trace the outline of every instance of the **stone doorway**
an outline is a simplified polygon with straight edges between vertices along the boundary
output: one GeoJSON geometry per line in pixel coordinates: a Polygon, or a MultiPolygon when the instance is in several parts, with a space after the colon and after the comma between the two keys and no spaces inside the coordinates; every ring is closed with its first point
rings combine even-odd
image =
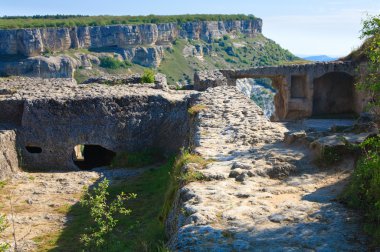
{"type": "Polygon", "coordinates": [[[354,94],[355,90],[354,83],[354,77],[350,75],[343,72],[332,72],[324,75],[314,80],[313,110],[312,116],[329,116],[336,115],[334,116],[352,115],[354,111],[354,94]]]}
{"type": "Polygon", "coordinates": [[[73,162],[79,169],[84,170],[89,170],[98,167],[107,166],[111,164],[113,158],[115,157],[116,153],[103,147],[99,145],[80,145],[82,144],[74,146],[73,157],[73,162]]]}

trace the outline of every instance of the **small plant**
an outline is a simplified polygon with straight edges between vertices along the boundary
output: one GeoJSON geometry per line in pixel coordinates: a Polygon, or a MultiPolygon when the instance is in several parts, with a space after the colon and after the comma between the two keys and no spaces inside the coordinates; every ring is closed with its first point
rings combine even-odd
{"type": "Polygon", "coordinates": [[[207,107],[207,106],[202,104],[199,104],[195,105],[191,107],[188,109],[188,113],[191,115],[195,115],[202,111],[204,111],[207,107]]]}
{"type": "Polygon", "coordinates": [[[118,195],[112,202],[108,202],[109,192],[108,193],[109,181],[105,179],[91,192],[87,192],[84,197],[80,202],[83,207],[88,207],[91,218],[92,226],[86,229],[87,233],[81,235],[80,239],[84,246],[92,251],[96,250],[103,251],[102,249],[106,248],[111,242],[110,235],[113,230],[116,226],[119,220],[118,215],[130,215],[132,211],[124,207],[125,202],[131,199],[135,199],[137,195],[132,193],[128,194],[122,193],[118,195]]]}
{"type": "Polygon", "coordinates": [[[170,174],[170,181],[168,189],[165,197],[165,201],[160,218],[161,222],[162,221],[166,220],[170,210],[176,194],[180,187],[191,182],[196,181],[203,180],[205,179],[204,175],[200,172],[194,169],[190,169],[185,172],[182,171],[182,168],[187,164],[197,164],[201,170],[202,169],[205,168],[208,164],[213,162],[205,159],[199,155],[191,153],[187,150],[182,150],[180,155],[175,159],[172,170],[170,174]]]}
{"type": "Polygon", "coordinates": [[[155,73],[154,71],[150,69],[146,69],[143,74],[141,78],[141,83],[154,83],[155,79],[155,73]]]}
{"type": "MultiPolygon", "coordinates": [[[[5,216],[4,215],[0,215],[0,234],[8,227],[8,223],[5,216]]],[[[1,242],[0,243],[0,252],[4,252],[8,250],[10,248],[10,244],[9,243],[1,242]]]]}

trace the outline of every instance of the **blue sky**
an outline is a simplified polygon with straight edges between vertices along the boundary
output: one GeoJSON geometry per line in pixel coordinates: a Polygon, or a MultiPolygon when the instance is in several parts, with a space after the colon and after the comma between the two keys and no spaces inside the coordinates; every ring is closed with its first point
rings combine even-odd
{"type": "Polygon", "coordinates": [[[339,56],[347,54],[361,43],[358,38],[362,19],[367,14],[380,14],[380,0],[276,0],[190,0],[186,1],[180,0],[94,0],[0,0],[0,16],[7,15],[63,14],[110,15],[139,15],[156,14],[163,15],[192,13],[204,13],[233,14],[238,13],[253,14],[264,20],[263,34],[272,39],[295,54],[313,55],[320,54],[326,54],[334,56],[339,56]]]}

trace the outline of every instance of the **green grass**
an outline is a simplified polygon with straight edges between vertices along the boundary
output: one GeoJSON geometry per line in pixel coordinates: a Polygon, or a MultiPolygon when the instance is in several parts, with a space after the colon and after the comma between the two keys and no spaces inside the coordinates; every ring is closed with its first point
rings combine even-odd
{"type": "MultiPolygon", "coordinates": [[[[162,223],[159,219],[164,202],[163,200],[168,188],[170,177],[169,172],[171,171],[174,160],[174,158],[158,169],[153,169],[146,172],[139,177],[125,183],[116,184],[109,186],[109,192],[112,199],[121,192],[130,193],[136,193],[138,198],[128,201],[126,207],[132,209],[132,214],[129,216],[122,216],[117,226],[112,234],[112,243],[109,245],[108,252],[129,251],[166,251],[162,244],[166,238],[164,232],[164,227],[162,223]]],[[[82,246],[79,240],[80,235],[84,232],[84,227],[88,226],[90,222],[89,209],[76,204],[70,208],[68,214],[72,219],[61,233],[49,233],[34,240],[39,244],[38,251],[57,251],[71,252],[82,251],[82,246]]]]}
{"type": "Polygon", "coordinates": [[[341,200],[349,206],[358,210],[363,214],[365,222],[365,231],[373,237],[373,246],[380,246],[380,134],[377,137],[371,138],[365,141],[361,146],[364,152],[363,156],[358,161],[350,182],[341,196],[341,200]]]}
{"type": "Polygon", "coordinates": [[[0,29],[28,28],[45,27],[63,27],[86,26],[99,26],[121,24],[125,24],[166,23],[172,22],[176,23],[180,23],[196,21],[215,21],[238,20],[256,20],[257,18],[252,15],[237,14],[235,15],[205,14],[196,14],[194,15],[175,15],[161,16],[157,15],[137,16],[86,16],[72,15],[64,16],[66,15],[26,16],[11,16],[0,18],[0,29]]]}
{"type": "Polygon", "coordinates": [[[186,79],[192,80],[195,72],[196,68],[193,67],[192,61],[196,61],[196,59],[185,58],[182,53],[184,48],[187,43],[186,40],[176,40],[173,46],[172,50],[165,51],[165,56],[160,65],[158,71],[166,75],[169,85],[174,85],[177,81],[181,80],[186,79]]]}
{"type": "Polygon", "coordinates": [[[170,173],[170,179],[168,185],[162,210],[160,217],[163,222],[166,220],[169,213],[172,207],[176,194],[180,187],[191,182],[196,181],[205,180],[204,175],[200,172],[196,170],[191,169],[186,172],[183,172],[182,169],[184,165],[192,163],[198,165],[200,169],[207,167],[205,166],[213,161],[207,160],[200,156],[192,153],[186,150],[182,150],[182,153],[174,160],[173,167],[170,173]]]}

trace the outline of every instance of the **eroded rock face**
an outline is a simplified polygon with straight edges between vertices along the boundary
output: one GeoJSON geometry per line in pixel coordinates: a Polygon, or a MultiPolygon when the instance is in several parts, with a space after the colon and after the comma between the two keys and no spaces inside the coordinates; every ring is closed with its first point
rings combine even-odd
{"type": "Polygon", "coordinates": [[[5,29],[0,30],[0,55],[21,55],[29,57],[39,55],[44,52],[49,52],[64,51],[71,48],[90,48],[113,47],[127,48],[132,46],[155,45],[167,44],[172,42],[179,37],[184,38],[209,40],[215,38],[219,38],[228,33],[242,33],[248,36],[254,36],[262,31],[262,22],[260,18],[255,20],[231,21],[213,21],[189,22],[181,24],[173,23],[132,25],[120,25],[66,28],[43,28],[21,29],[5,29]]]}
{"type": "Polygon", "coordinates": [[[15,78],[0,82],[1,90],[12,90],[4,95],[0,95],[0,110],[7,114],[15,114],[19,116],[9,121],[8,117],[4,118],[0,123],[7,123],[18,122],[17,142],[23,161],[23,166],[28,169],[59,169],[74,170],[78,169],[73,162],[74,147],[79,144],[88,145],[98,145],[113,152],[126,151],[140,151],[148,148],[157,148],[166,153],[172,153],[177,151],[183,146],[187,146],[188,136],[188,97],[186,93],[171,94],[142,84],[132,85],[116,85],[112,86],[96,84],[86,85],[79,85],[71,79],[46,79],[15,78]],[[35,147],[39,148],[37,153],[32,152],[35,147]],[[7,105],[17,103],[18,107],[7,105]]]}
{"type": "Polygon", "coordinates": [[[17,154],[16,143],[16,134],[14,130],[9,130],[0,128],[0,180],[7,178],[9,176],[13,173],[17,172],[19,170],[19,166],[17,154]]]}
{"type": "Polygon", "coordinates": [[[41,56],[35,56],[37,57],[26,58],[19,61],[0,61],[0,76],[26,76],[30,77],[53,78],[72,78],[75,70],[78,65],[78,63],[70,57],[66,56],[47,57],[41,56]]]}

